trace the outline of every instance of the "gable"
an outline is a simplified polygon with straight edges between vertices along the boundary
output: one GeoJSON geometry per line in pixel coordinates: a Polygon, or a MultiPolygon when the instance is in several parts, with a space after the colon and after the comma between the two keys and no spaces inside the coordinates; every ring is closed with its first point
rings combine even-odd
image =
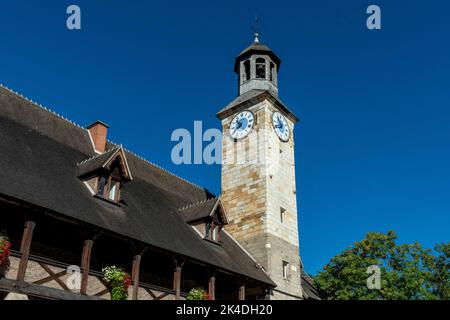
{"type": "Polygon", "coordinates": [[[192,223],[197,221],[201,221],[212,220],[220,223],[224,225],[228,223],[228,221],[225,210],[222,204],[220,197],[209,199],[202,201],[198,202],[185,206],[179,209],[184,218],[188,223],[192,223]]]}
{"type": "Polygon", "coordinates": [[[88,177],[102,171],[114,172],[114,174],[119,175],[125,180],[130,181],[133,179],[131,173],[125,153],[122,147],[115,147],[109,150],[104,153],[87,159],[78,164],[78,177],[82,178],[84,177],[88,177]]]}

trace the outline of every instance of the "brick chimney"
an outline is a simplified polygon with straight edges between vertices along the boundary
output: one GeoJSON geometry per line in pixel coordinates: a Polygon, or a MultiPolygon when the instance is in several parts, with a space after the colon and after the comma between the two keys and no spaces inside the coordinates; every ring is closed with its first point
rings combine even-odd
{"type": "Polygon", "coordinates": [[[106,148],[107,134],[107,133],[109,126],[101,121],[97,120],[92,124],[87,127],[87,129],[89,132],[96,151],[102,153],[104,153],[106,148]]]}

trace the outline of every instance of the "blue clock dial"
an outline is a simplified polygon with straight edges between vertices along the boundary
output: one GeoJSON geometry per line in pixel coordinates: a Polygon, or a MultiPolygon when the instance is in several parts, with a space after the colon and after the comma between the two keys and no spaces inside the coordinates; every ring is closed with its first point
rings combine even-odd
{"type": "Polygon", "coordinates": [[[239,139],[244,137],[247,136],[253,127],[254,123],[254,116],[252,112],[248,111],[243,111],[234,117],[230,125],[230,133],[231,137],[235,139],[239,139]]]}
{"type": "Polygon", "coordinates": [[[289,140],[290,135],[290,131],[286,118],[279,112],[274,112],[272,118],[272,123],[275,131],[278,136],[281,140],[285,142],[289,140]]]}

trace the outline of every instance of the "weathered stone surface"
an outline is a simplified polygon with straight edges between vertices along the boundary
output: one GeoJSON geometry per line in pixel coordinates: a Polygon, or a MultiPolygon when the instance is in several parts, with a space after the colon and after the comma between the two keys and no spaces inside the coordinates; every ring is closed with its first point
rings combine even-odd
{"type": "Polygon", "coordinates": [[[29,300],[28,297],[28,296],[22,294],[14,293],[11,292],[7,294],[7,296],[3,299],[6,300],[29,300]]]}
{"type": "MultiPolygon", "coordinates": [[[[294,123],[287,118],[291,133],[289,141],[284,143],[277,137],[272,124],[272,118],[273,112],[278,111],[270,101],[266,100],[247,109],[254,113],[256,121],[251,133],[246,137],[236,142],[229,137],[228,132],[230,123],[235,115],[224,119],[222,123],[223,129],[222,200],[229,219],[229,224],[226,228],[253,256],[264,268],[271,278],[277,285],[277,290],[283,291],[298,297],[302,296],[300,268],[295,175],[294,143],[292,134],[294,123]],[[289,263],[289,275],[286,280],[283,276],[283,261],[289,263]],[[283,221],[281,221],[281,210],[283,210],[283,221]]],[[[294,299],[296,298],[274,291],[273,299],[294,299]]]]}

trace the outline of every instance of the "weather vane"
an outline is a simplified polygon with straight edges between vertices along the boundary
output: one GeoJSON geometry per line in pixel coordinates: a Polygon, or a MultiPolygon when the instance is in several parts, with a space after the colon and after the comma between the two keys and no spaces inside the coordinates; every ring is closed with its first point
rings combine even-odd
{"type": "Polygon", "coordinates": [[[256,14],[254,23],[252,27],[253,34],[255,38],[254,37],[254,42],[257,43],[259,42],[260,31],[259,22],[259,18],[256,14]]]}

